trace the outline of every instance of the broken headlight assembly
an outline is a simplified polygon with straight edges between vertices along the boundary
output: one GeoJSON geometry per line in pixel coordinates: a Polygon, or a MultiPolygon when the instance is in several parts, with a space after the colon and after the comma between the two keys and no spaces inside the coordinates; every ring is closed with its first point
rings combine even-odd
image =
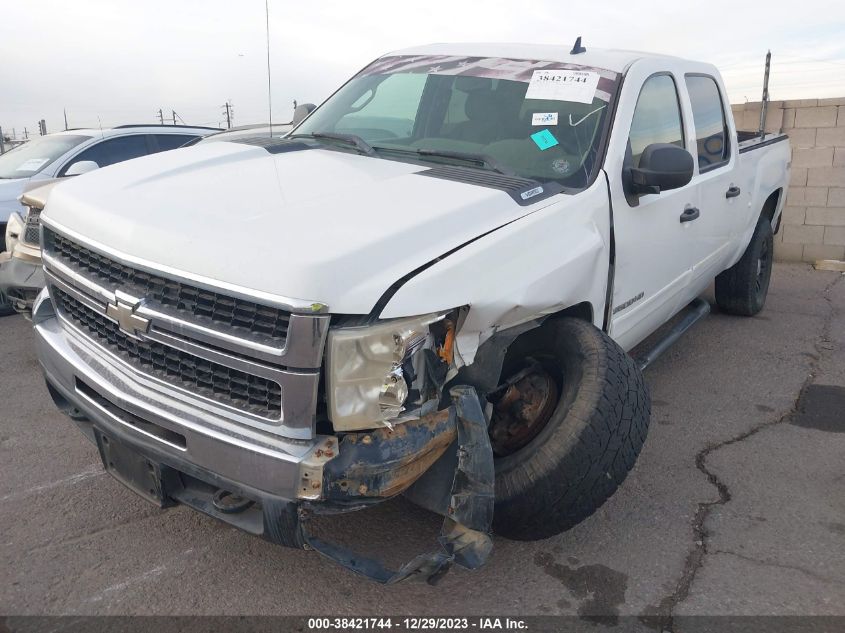
{"type": "Polygon", "coordinates": [[[9,217],[4,237],[5,243],[5,248],[10,254],[14,251],[15,247],[23,235],[24,234],[25,224],[19,213],[13,212],[9,217]]]}
{"type": "Polygon", "coordinates": [[[340,327],[330,331],[327,343],[326,388],[329,417],[336,431],[348,431],[390,426],[405,419],[417,418],[425,404],[438,401],[451,364],[455,325],[448,312],[417,317],[398,319],[361,327],[340,327]]]}

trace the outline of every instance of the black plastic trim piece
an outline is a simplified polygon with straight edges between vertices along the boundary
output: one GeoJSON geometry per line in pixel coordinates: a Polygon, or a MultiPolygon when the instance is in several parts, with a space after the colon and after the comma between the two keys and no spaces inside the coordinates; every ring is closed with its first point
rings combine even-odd
{"type": "Polygon", "coordinates": [[[609,250],[608,277],[606,287],[605,305],[602,329],[606,334],[609,334],[611,322],[612,303],[615,280],[616,254],[614,213],[611,188],[608,175],[606,170],[602,170],[604,175],[607,188],[609,216],[609,250]]]}
{"type": "Polygon", "coordinates": [[[501,190],[508,194],[519,206],[528,206],[563,192],[565,188],[559,183],[552,181],[542,183],[531,179],[514,176],[510,176],[478,169],[448,165],[441,165],[415,174],[501,190]]]}
{"type": "MultiPolygon", "coordinates": [[[[739,148],[739,152],[740,154],[755,150],[759,148],[777,143],[789,139],[788,135],[784,134],[781,134],[777,136],[766,140],[761,142],[739,148]]],[[[755,138],[759,138],[756,135],[755,138]]]]}
{"type": "Polygon", "coordinates": [[[256,136],[230,140],[230,142],[260,147],[264,149],[271,154],[279,154],[312,149],[316,149],[319,146],[304,143],[300,141],[262,136],[256,136]]]}

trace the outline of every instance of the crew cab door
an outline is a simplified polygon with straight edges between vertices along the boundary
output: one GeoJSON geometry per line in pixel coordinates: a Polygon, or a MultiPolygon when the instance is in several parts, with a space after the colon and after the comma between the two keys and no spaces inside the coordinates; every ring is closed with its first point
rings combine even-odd
{"type": "Polygon", "coordinates": [[[630,349],[685,305],[693,262],[691,222],[687,221],[697,203],[696,187],[692,184],[658,193],[633,195],[626,193],[623,183],[623,169],[627,166],[637,167],[642,150],[651,143],[671,143],[686,148],[687,137],[680,97],[680,84],[683,80],[683,68],[666,68],[673,62],[664,60],[639,60],[630,67],[624,79],[605,165],[610,188],[615,240],[615,263],[609,326],[610,335],[625,349],[630,349]]]}
{"type": "Polygon", "coordinates": [[[715,276],[725,268],[732,253],[731,240],[743,202],[748,196],[734,179],[736,160],[729,123],[729,106],[724,97],[725,92],[719,81],[712,75],[701,73],[686,73],[684,77],[683,101],[688,112],[688,127],[691,140],[690,149],[695,159],[696,165],[692,183],[698,190],[700,216],[690,224],[690,252],[693,259],[690,295],[695,296],[704,290],[715,276]]]}

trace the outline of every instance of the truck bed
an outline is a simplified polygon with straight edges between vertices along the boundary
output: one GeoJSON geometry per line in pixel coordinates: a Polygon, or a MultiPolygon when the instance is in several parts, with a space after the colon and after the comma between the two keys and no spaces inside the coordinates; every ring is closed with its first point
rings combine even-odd
{"type": "Polygon", "coordinates": [[[757,149],[761,147],[782,141],[787,140],[788,136],[783,133],[768,133],[760,136],[759,132],[755,132],[737,131],[738,145],[738,149],[739,153],[743,153],[757,149]]]}

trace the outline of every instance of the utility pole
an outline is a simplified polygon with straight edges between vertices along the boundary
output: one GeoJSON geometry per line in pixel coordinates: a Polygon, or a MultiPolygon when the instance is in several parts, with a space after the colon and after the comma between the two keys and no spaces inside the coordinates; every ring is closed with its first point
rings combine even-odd
{"type": "Polygon", "coordinates": [[[24,127],[24,136],[25,140],[28,140],[28,131],[26,127],[24,127]]]}
{"type": "Polygon", "coordinates": [[[64,129],[67,130],[68,130],[68,125],[66,109],[63,109],[64,117],[64,129]]]}
{"type": "Polygon", "coordinates": [[[228,101],[222,106],[225,110],[225,114],[227,123],[227,129],[231,129],[232,126],[231,123],[233,115],[233,111],[232,104],[228,101]]]}
{"type": "Polygon", "coordinates": [[[164,125],[164,123],[163,112],[161,108],[158,111],[158,116],[160,120],[160,124],[163,125],[164,125]]]}
{"type": "Polygon", "coordinates": [[[763,89],[761,104],[761,108],[759,128],[759,133],[761,140],[765,135],[765,129],[769,97],[768,85],[770,70],[771,53],[769,49],[765,59],[765,65],[763,89]]]}
{"type": "Polygon", "coordinates": [[[2,128],[2,126],[0,126],[0,154],[6,153],[5,152],[5,146],[3,133],[2,128]]]}

